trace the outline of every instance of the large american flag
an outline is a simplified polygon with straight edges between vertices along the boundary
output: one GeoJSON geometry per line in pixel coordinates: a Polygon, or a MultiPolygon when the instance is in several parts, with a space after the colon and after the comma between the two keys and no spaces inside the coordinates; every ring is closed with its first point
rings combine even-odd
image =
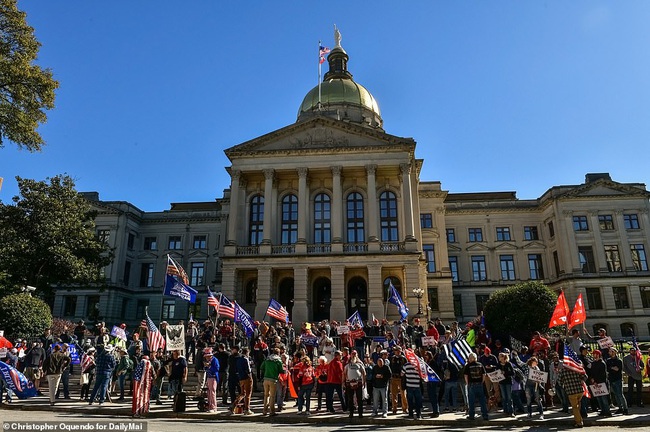
{"type": "Polygon", "coordinates": [[[578,373],[583,374],[587,374],[582,363],[575,352],[566,344],[564,346],[564,356],[562,360],[564,367],[578,373]]]}
{"type": "Polygon", "coordinates": [[[177,276],[185,285],[189,285],[189,279],[187,274],[181,265],[175,262],[175,260],[168,255],[166,256],[168,257],[167,274],[170,275],[177,276]]]}
{"type": "Polygon", "coordinates": [[[85,373],[88,368],[95,364],[94,357],[86,353],[85,352],[82,356],[81,363],[81,373],[85,373]]]}
{"type": "Polygon", "coordinates": [[[234,303],[229,300],[223,293],[220,293],[219,304],[217,309],[217,313],[223,316],[228,317],[234,319],[235,317],[235,310],[234,303]]]}
{"type": "Polygon", "coordinates": [[[156,352],[160,348],[165,348],[165,339],[154,323],[148,315],[146,315],[147,335],[149,350],[151,352],[156,352]]]}
{"type": "Polygon", "coordinates": [[[287,312],[285,308],[278,302],[274,299],[271,299],[268,307],[266,313],[270,316],[280,321],[287,322],[289,321],[289,317],[287,312]]]}
{"type": "Polygon", "coordinates": [[[207,302],[208,306],[211,306],[218,310],[219,306],[219,304],[213,293],[211,292],[209,288],[208,289],[208,300],[207,302]]]}
{"type": "Polygon", "coordinates": [[[139,363],[134,371],[133,380],[134,387],[133,391],[132,408],[133,415],[139,416],[149,412],[151,386],[153,378],[153,372],[151,363],[145,355],[139,363]]]}

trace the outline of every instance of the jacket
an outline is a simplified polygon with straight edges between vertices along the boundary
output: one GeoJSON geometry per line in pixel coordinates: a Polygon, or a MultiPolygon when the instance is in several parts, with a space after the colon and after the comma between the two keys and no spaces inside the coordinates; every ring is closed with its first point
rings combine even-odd
{"type": "Polygon", "coordinates": [[[283,365],[279,356],[275,355],[270,355],[261,365],[261,370],[263,374],[264,379],[278,380],[279,376],[283,371],[283,365]]]}
{"type": "Polygon", "coordinates": [[[43,367],[45,374],[61,374],[71,361],[70,357],[66,356],[62,352],[58,351],[51,354],[45,361],[43,367]]]}

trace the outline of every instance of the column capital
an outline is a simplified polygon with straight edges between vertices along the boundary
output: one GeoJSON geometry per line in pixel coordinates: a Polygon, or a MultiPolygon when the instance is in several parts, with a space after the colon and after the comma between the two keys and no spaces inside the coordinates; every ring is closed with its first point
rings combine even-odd
{"type": "Polygon", "coordinates": [[[411,172],[411,167],[412,167],[410,163],[402,163],[399,165],[401,174],[410,174],[411,172]]]}
{"type": "Polygon", "coordinates": [[[377,165],[375,164],[369,164],[364,166],[366,170],[368,175],[375,175],[377,167],[377,165]]]}
{"type": "Polygon", "coordinates": [[[335,176],[340,176],[342,172],[342,166],[332,166],[331,169],[332,174],[335,176]]]}
{"type": "Polygon", "coordinates": [[[237,180],[239,180],[242,174],[242,171],[240,170],[232,170],[231,173],[231,177],[233,181],[233,183],[237,180]]]}
{"type": "Polygon", "coordinates": [[[264,169],[263,172],[265,179],[269,180],[273,180],[275,172],[274,169],[264,169]]]}
{"type": "Polygon", "coordinates": [[[301,167],[296,170],[298,174],[299,178],[306,178],[308,174],[309,169],[305,167],[301,167]]]}

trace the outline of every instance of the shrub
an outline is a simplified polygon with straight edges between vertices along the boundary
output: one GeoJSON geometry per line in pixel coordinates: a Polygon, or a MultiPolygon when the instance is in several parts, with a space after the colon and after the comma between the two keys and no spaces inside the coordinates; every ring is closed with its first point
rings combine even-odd
{"type": "Polygon", "coordinates": [[[0,329],[5,330],[5,335],[8,339],[37,337],[41,335],[45,329],[51,327],[52,323],[52,315],[49,306],[42,300],[25,293],[7,295],[0,300],[0,329]]]}

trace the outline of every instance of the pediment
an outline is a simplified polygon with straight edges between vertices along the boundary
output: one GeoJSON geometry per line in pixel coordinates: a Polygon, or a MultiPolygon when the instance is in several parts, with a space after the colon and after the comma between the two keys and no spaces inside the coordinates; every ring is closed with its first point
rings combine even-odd
{"type": "Polygon", "coordinates": [[[598,180],[581,185],[567,192],[560,197],[563,198],[580,198],[626,196],[649,196],[650,194],[640,185],[634,185],[619,183],[610,180],[602,179],[598,180]]]}
{"type": "Polygon", "coordinates": [[[448,245],[448,251],[457,252],[462,252],[462,248],[459,247],[455,245],[449,244],[448,245]]]}
{"type": "Polygon", "coordinates": [[[139,260],[154,259],[158,259],[159,255],[150,251],[145,251],[138,254],[137,257],[139,260]]]}
{"type": "Polygon", "coordinates": [[[468,251],[484,251],[489,250],[488,246],[484,244],[480,243],[475,243],[465,249],[468,251]]]}
{"type": "Polygon", "coordinates": [[[188,255],[189,258],[207,258],[208,256],[207,252],[204,250],[192,250],[188,255]]]}
{"type": "Polygon", "coordinates": [[[297,123],[251,140],[225,150],[226,155],[230,158],[263,154],[281,153],[318,152],[328,151],[364,149],[386,147],[401,149],[405,146],[414,150],[415,141],[409,138],[402,138],[387,134],[381,130],[374,129],[346,122],[320,117],[297,123]]]}
{"type": "Polygon", "coordinates": [[[523,249],[545,249],[546,247],[542,242],[536,241],[532,241],[523,245],[523,249]]]}
{"type": "Polygon", "coordinates": [[[517,248],[517,246],[512,243],[508,242],[503,242],[494,248],[497,250],[516,250],[517,248]]]}

